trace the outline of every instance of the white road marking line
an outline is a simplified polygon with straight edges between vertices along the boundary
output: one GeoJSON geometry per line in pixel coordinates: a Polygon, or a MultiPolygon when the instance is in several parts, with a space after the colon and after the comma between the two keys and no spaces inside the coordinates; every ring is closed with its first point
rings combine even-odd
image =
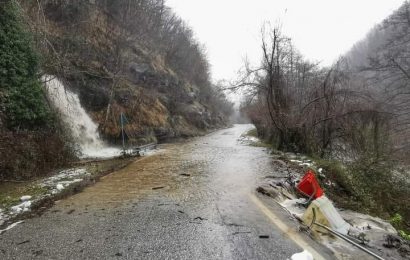
{"type": "Polygon", "coordinates": [[[17,222],[16,222],[10,225],[4,229],[2,230],[0,230],[0,235],[8,230],[12,229],[13,228],[19,224],[25,222],[23,221],[19,221],[17,222]]]}

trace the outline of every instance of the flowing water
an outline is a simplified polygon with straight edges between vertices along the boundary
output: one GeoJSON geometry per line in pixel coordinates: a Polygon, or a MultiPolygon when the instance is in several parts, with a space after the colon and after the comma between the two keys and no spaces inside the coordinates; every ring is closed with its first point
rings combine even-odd
{"type": "Polygon", "coordinates": [[[66,88],[60,80],[52,76],[45,76],[43,81],[46,81],[46,88],[48,96],[57,110],[61,115],[61,117],[65,124],[69,126],[71,134],[73,138],[78,146],[81,158],[107,158],[120,155],[121,151],[120,149],[108,146],[100,137],[98,131],[98,125],[94,122],[81,105],[78,95],[66,88]]]}
{"type": "Polygon", "coordinates": [[[203,136],[176,143],[160,145],[161,150],[150,156],[140,158],[126,167],[104,177],[94,185],[71,197],[58,201],[56,205],[39,217],[28,220],[9,231],[0,237],[0,259],[34,259],[34,253],[42,259],[289,259],[293,254],[303,251],[308,242],[302,243],[295,224],[284,225],[290,221],[287,214],[280,215],[281,209],[274,203],[264,204],[271,201],[264,197],[257,197],[254,190],[259,182],[269,175],[281,176],[285,173],[276,171],[270,155],[264,148],[246,145],[243,141],[242,134],[254,127],[250,125],[236,125],[231,128],[222,130],[203,136]],[[281,222],[281,228],[276,227],[279,218],[281,222]]]}

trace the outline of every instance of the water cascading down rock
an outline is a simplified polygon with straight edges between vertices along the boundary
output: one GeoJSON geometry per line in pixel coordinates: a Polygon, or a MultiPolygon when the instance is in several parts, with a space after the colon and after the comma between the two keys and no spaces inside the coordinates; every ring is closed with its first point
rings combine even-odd
{"type": "Polygon", "coordinates": [[[70,129],[71,135],[78,146],[80,158],[107,158],[117,156],[121,154],[121,149],[110,147],[100,138],[98,131],[98,125],[94,122],[92,120],[81,105],[78,95],[66,88],[61,81],[52,76],[45,76],[44,79],[48,97],[60,114],[61,118],[70,129]]]}

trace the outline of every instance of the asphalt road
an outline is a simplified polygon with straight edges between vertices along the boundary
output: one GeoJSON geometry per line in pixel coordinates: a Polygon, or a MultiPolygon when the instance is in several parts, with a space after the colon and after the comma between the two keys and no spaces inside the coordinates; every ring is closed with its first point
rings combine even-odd
{"type": "Polygon", "coordinates": [[[303,251],[302,247],[314,253],[317,259],[333,259],[326,250],[296,230],[297,226],[285,212],[268,199],[258,195],[254,191],[259,180],[267,175],[282,174],[273,171],[271,158],[264,148],[249,146],[237,139],[252,126],[246,125],[236,125],[232,128],[221,130],[208,135],[180,143],[162,145],[160,152],[133,163],[123,170],[110,174],[94,185],[71,197],[60,201],[40,217],[29,219],[0,236],[0,259],[280,259],[289,259],[293,253],[303,251]]]}

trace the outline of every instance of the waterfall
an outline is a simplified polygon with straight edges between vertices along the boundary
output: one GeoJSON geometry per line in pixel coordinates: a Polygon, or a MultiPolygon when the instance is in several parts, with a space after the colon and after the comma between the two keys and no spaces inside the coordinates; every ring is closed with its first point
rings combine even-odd
{"type": "Polygon", "coordinates": [[[70,128],[71,134],[79,149],[80,154],[79,155],[80,158],[107,158],[117,156],[121,154],[121,149],[110,147],[100,138],[98,131],[98,126],[89,116],[81,105],[78,95],[72,92],[68,89],[64,87],[63,83],[53,76],[44,76],[43,79],[46,83],[45,84],[48,96],[51,101],[60,114],[61,118],[70,128]]]}

